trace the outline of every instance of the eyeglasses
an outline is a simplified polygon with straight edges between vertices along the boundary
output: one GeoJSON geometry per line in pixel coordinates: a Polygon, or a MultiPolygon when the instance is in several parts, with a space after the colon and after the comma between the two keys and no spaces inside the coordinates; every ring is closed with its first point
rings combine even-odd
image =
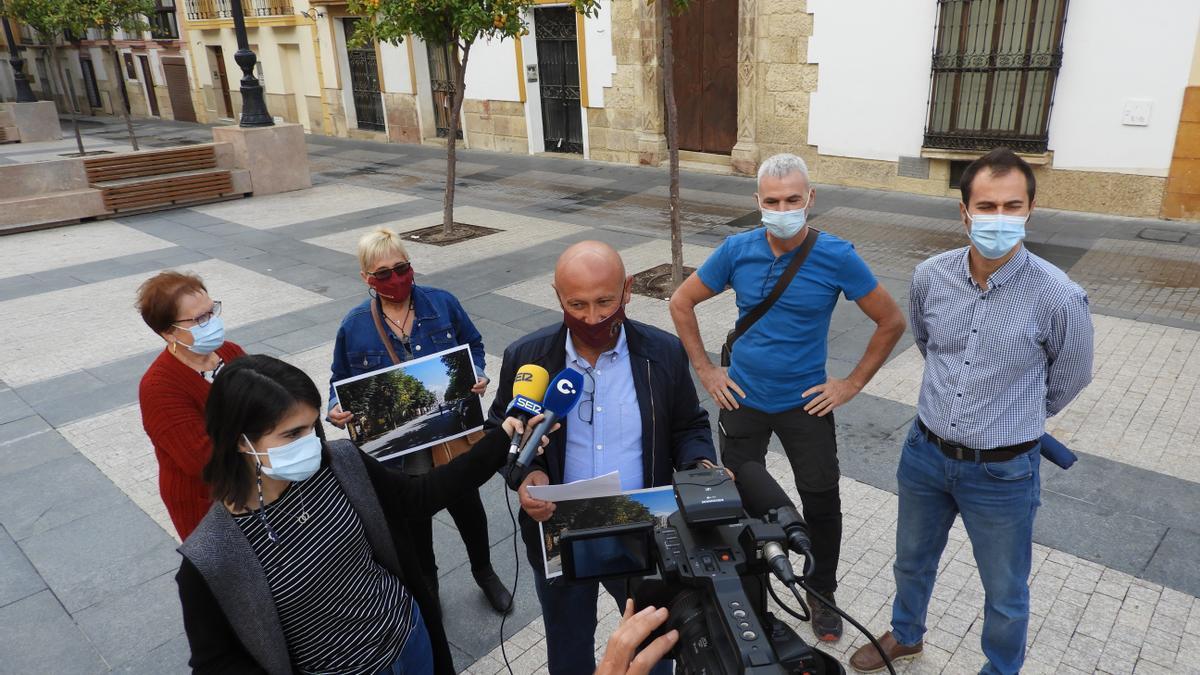
{"type": "Polygon", "coordinates": [[[594,417],[593,410],[596,386],[591,367],[583,371],[586,377],[584,389],[585,398],[578,404],[577,409],[580,420],[590,425],[593,423],[594,417]]]}
{"type": "Polygon", "coordinates": [[[380,281],[387,281],[394,273],[398,275],[403,275],[407,274],[411,267],[410,262],[404,261],[390,268],[386,268],[375,272],[365,272],[369,275],[380,281]]]}
{"type": "Polygon", "coordinates": [[[192,318],[177,319],[176,324],[187,322],[194,322],[197,326],[204,327],[214,318],[220,316],[222,307],[221,301],[214,301],[211,310],[192,318]]]}

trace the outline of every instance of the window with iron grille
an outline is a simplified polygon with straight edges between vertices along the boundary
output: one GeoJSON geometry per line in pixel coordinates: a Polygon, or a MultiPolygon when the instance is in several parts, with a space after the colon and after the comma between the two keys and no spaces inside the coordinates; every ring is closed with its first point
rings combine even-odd
{"type": "Polygon", "coordinates": [[[938,0],[936,40],[933,52],[929,111],[924,138],[926,148],[974,151],[986,151],[1001,145],[1023,153],[1041,153],[1047,151],[1047,131],[1055,84],[1062,61],[1062,38],[1068,0],[938,0]]]}
{"type": "Polygon", "coordinates": [[[180,39],[175,15],[176,11],[175,0],[156,0],[155,12],[149,16],[150,30],[153,38],[157,40],[167,40],[180,39]]]}

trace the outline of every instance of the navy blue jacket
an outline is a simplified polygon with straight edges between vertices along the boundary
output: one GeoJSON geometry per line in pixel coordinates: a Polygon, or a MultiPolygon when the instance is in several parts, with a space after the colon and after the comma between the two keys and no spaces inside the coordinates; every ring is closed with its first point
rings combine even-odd
{"type": "MultiPolygon", "coordinates": [[[[627,319],[624,326],[642,426],[644,488],[670,485],[675,470],[693,465],[703,459],[717,463],[707,411],[700,406],[684,348],[678,338],[653,326],[627,319]]],[[[544,367],[552,376],[565,367],[567,330],[562,323],[538,330],[510,345],[504,353],[497,394],[489,413],[488,426],[496,426],[502,422],[512,395],[514,375],[522,365],[533,364],[544,367]]],[[[563,483],[566,439],[565,427],[552,434],[545,452],[534,460],[534,468],[545,471],[553,485],[563,483]]],[[[531,564],[538,570],[542,569],[542,555],[537,523],[521,510],[521,529],[531,564]]]]}
{"type": "MultiPolygon", "coordinates": [[[[470,351],[478,376],[484,376],[484,348],[481,336],[459,301],[450,292],[432,287],[414,286],[412,292],[415,316],[410,337],[414,359],[446,350],[459,345],[470,345],[470,351]]],[[[370,304],[379,300],[368,297],[349,312],[343,320],[336,335],[330,381],[329,410],[338,404],[338,397],[332,383],[351,377],[393,365],[371,315],[370,304]]],[[[404,361],[405,352],[393,326],[384,323],[396,354],[404,361]]]]}

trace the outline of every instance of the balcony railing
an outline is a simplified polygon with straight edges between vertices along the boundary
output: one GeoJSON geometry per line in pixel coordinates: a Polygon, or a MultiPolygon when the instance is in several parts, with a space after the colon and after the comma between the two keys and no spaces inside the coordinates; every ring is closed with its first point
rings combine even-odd
{"type": "MultiPolygon", "coordinates": [[[[232,0],[186,0],[186,8],[187,16],[190,21],[202,20],[225,19],[232,18],[232,0]]],[[[295,14],[291,0],[241,0],[244,16],[249,18],[256,17],[289,16],[295,14]]]]}

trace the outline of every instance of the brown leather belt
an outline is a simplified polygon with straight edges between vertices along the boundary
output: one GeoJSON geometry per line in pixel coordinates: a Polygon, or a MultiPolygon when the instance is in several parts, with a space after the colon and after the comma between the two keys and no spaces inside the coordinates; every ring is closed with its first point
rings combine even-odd
{"type": "Polygon", "coordinates": [[[933,433],[918,416],[917,420],[918,426],[929,442],[937,446],[942,453],[948,458],[962,461],[970,461],[975,463],[998,462],[1011,460],[1028,452],[1036,446],[1038,441],[1034,440],[1014,445],[988,449],[975,449],[945,440],[933,433]]]}

